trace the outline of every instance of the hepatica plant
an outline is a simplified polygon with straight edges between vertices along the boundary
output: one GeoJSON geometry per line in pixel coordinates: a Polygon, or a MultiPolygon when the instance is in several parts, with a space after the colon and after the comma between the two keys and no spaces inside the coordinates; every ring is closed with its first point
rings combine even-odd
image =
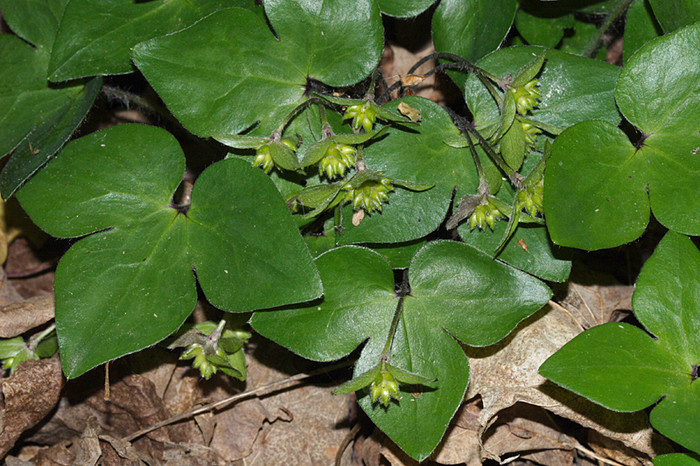
{"type": "Polygon", "coordinates": [[[626,411],[640,410],[665,397],[651,412],[652,425],[682,446],[697,453],[698,363],[698,251],[687,235],[700,234],[697,182],[700,177],[700,27],[698,10],[651,1],[651,8],[630,7],[623,68],[595,59],[603,30],[579,19],[578,12],[596,15],[605,26],[624,13],[629,0],[548,14],[546,2],[441,0],[431,9],[436,69],[453,79],[464,105],[447,108],[411,92],[426,77],[411,69],[391,87],[379,69],[385,37],[382,16],[411,18],[429,9],[435,1],[183,0],[0,0],[3,15],[12,32],[0,36],[0,153],[9,155],[0,176],[2,198],[16,195],[31,219],[49,234],[73,241],[55,272],[56,332],[2,342],[0,354],[7,368],[49,354],[57,341],[65,375],[72,379],[105,363],[159,343],[175,348],[207,378],[219,373],[245,379],[244,343],[250,335],[230,318],[238,313],[248,328],[307,358],[325,363],[359,353],[352,380],[339,382],[336,394],[355,392],[361,408],[404,452],[422,461],[437,447],[469,387],[469,364],[462,347],[495,345],[553,296],[545,281],[562,282],[569,277],[572,248],[591,250],[621,245],[642,235],[652,213],[669,231],[640,275],[634,303],[636,316],[650,334],[628,324],[607,324],[584,332],[541,366],[544,376],[609,408],[626,411]],[[141,108],[162,125],[126,124],[76,133],[100,92],[141,108]],[[217,322],[186,323],[198,298],[197,283],[206,299],[226,317],[217,322]],[[191,194],[183,196],[185,168],[196,177],[191,194]],[[124,81],[145,92],[129,93],[124,81]]]}

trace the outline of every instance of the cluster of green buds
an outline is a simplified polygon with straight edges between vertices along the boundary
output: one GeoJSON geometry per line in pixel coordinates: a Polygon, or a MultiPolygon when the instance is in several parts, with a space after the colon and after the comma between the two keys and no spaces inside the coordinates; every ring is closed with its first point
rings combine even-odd
{"type": "Polygon", "coordinates": [[[500,210],[491,200],[488,196],[484,196],[479,204],[474,209],[469,219],[470,231],[477,227],[482,230],[488,225],[492,231],[494,229],[496,218],[503,216],[502,212],[500,210]]]}
{"type": "Polygon", "coordinates": [[[194,359],[192,365],[194,368],[199,370],[202,377],[207,380],[218,371],[217,365],[211,362],[208,357],[215,355],[221,358],[226,358],[226,353],[220,348],[208,348],[204,345],[200,343],[192,343],[185,349],[179,358],[181,360],[194,359]]]}
{"type": "Polygon", "coordinates": [[[332,179],[336,177],[343,177],[347,169],[355,165],[357,150],[355,147],[345,144],[335,143],[328,147],[324,156],[319,162],[319,170],[320,174],[325,173],[328,178],[332,179]]]}
{"type": "Polygon", "coordinates": [[[535,136],[542,132],[539,128],[529,123],[524,121],[520,121],[521,126],[525,135],[525,140],[528,146],[530,147],[534,146],[535,142],[535,136]]]}
{"type": "Polygon", "coordinates": [[[343,119],[348,119],[352,118],[352,128],[356,131],[362,126],[367,133],[371,132],[373,126],[376,120],[376,114],[375,110],[371,108],[369,101],[363,104],[352,105],[347,108],[343,116],[343,119]]]}
{"type": "Polygon", "coordinates": [[[245,364],[245,357],[242,347],[251,335],[243,330],[226,328],[227,320],[222,320],[218,324],[208,321],[189,326],[184,326],[180,333],[168,347],[171,349],[181,347],[185,347],[179,359],[184,360],[193,359],[192,366],[199,371],[202,377],[207,380],[219,370],[228,375],[244,381],[246,375],[245,364]]]}
{"type": "Polygon", "coordinates": [[[437,379],[431,379],[405,370],[392,365],[388,361],[388,357],[381,357],[380,362],[367,371],[354,378],[332,392],[335,394],[344,394],[354,392],[368,387],[371,399],[373,403],[378,402],[385,407],[388,407],[392,399],[400,402],[399,384],[418,385],[429,385],[434,383],[437,379]]]}
{"type": "Polygon", "coordinates": [[[515,88],[510,88],[510,92],[513,92],[516,104],[516,108],[517,112],[524,116],[529,111],[533,110],[538,104],[538,100],[541,96],[537,88],[538,84],[538,80],[534,79],[525,84],[524,86],[515,88]]]}
{"type": "Polygon", "coordinates": [[[344,201],[351,202],[354,210],[358,210],[363,209],[366,213],[370,214],[375,211],[381,212],[384,203],[388,202],[388,193],[394,190],[393,182],[390,178],[383,177],[378,180],[367,180],[357,187],[354,187],[349,183],[342,188],[347,191],[345,195],[344,201]]]}
{"type": "Polygon", "coordinates": [[[386,367],[388,364],[383,361],[380,365],[380,369],[375,376],[369,387],[370,395],[373,403],[379,402],[387,408],[392,398],[400,402],[399,385],[396,378],[388,371],[386,367]]]}
{"type": "MultiPolygon", "coordinates": [[[[255,157],[252,163],[253,166],[260,166],[266,174],[270,172],[270,170],[275,166],[271,152],[271,143],[267,143],[257,148],[255,157]]],[[[292,151],[296,151],[296,148],[293,142],[284,138],[281,142],[282,144],[292,151]]]]}
{"type": "Polygon", "coordinates": [[[534,217],[539,213],[544,213],[543,200],[543,191],[544,179],[541,179],[539,182],[518,192],[516,199],[516,206],[518,210],[525,209],[530,216],[534,217]]]}

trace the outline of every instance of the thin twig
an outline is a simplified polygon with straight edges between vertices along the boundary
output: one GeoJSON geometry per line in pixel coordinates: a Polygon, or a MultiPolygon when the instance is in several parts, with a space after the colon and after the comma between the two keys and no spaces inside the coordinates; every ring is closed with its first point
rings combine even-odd
{"type": "Polygon", "coordinates": [[[335,466],[340,466],[341,464],[343,455],[347,447],[360,430],[361,425],[358,421],[353,427],[344,438],[340,445],[336,454],[335,461],[335,466]]]}
{"type": "Polygon", "coordinates": [[[206,405],[188,412],[179,414],[140,430],[122,439],[125,441],[130,442],[150,432],[166,426],[215,409],[224,407],[237,401],[255,396],[263,395],[290,387],[295,384],[299,385],[308,381],[308,379],[321,374],[332,372],[338,369],[346,367],[354,363],[354,360],[349,360],[337,364],[321,368],[306,374],[299,374],[255,388],[206,405]]]}
{"type": "Polygon", "coordinates": [[[584,327],[578,319],[567,309],[565,307],[554,301],[550,300],[548,304],[549,304],[560,309],[570,316],[574,321],[581,329],[582,333],[586,329],[584,327]]]}
{"type": "Polygon", "coordinates": [[[553,443],[570,448],[573,448],[580,451],[586,455],[591,457],[606,464],[609,464],[615,466],[625,466],[615,461],[604,457],[603,457],[584,447],[577,442],[572,443],[561,441],[520,426],[514,425],[509,425],[509,429],[518,429],[528,433],[529,434],[545,439],[553,443]]]}
{"type": "MultiPolygon", "coordinates": [[[[598,322],[598,319],[595,314],[588,305],[587,302],[582,295],[575,283],[571,283],[574,290],[581,300],[583,304],[590,314],[593,320],[592,325],[593,325],[597,324],[602,322],[598,322]]],[[[601,308],[602,310],[602,306],[601,304],[601,308]]]]}

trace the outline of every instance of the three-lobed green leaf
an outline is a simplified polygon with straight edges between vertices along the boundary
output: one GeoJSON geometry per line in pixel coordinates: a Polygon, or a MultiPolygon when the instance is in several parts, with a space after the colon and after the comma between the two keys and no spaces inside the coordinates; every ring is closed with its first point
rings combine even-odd
{"type": "Polygon", "coordinates": [[[617,105],[627,120],[643,132],[642,140],[635,146],[623,131],[605,121],[586,121],[567,129],[555,141],[545,180],[545,206],[549,231],[555,243],[591,250],[616,246],[636,239],[646,229],[650,209],[663,225],[677,232],[694,235],[700,234],[700,212],[697,201],[697,181],[700,177],[700,159],[697,155],[700,145],[700,128],[696,120],[688,115],[700,114],[700,64],[695,58],[695,51],[700,45],[700,23],[656,39],[645,45],[628,61],[619,78],[615,94],[617,105]]]}
{"type": "MultiPolygon", "coordinates": [[[[550,291],[538,280],[491,258],[462,243],[440,241],[429,243],[415,254],[409,268],[410,295],[406,297],[391,352],[391,365],[437,380],[435,386],[404,386],[400,403],[384,408],[372,403],[368,395],[359,392],[361,405],[378,427],[410,455],[419,460],[425,459],[440,441],[466,390],[469,373],[467,360],[457,340],[471,345],[482,346],[493,344],[508,334],[520,321],[540,308],[549,299],[550,291]]],[[[395,294],[392,270],[385,258],[373,251],[355,246],[344,246],[322,254],[315,260],[326,288],[323,300],[304,307],[256,313],[250,323],[258,332],[303,356],[314,360],[329,361],[344,357],[369,338],[354,369],[357,376],[378,364],[399,299],[395,294]]]]}
{"type": "Polygon", "coordinates": [[[664,397],[652,411],[650,417],[652,425],[660,432],[689,449],[700,452],[700,427],[696,421],[700,416],[700,387],[693,372],[700,362],[700,258],[700,252],[688,237],[668,232],[640,273],[633,299],[633,305],[636,317],[653,336],[636,327],[621,323],[609,323],[590,329],[573,339],[547,360],[540,368],[541,374],[559,384],[608,408],[620,411],[634,411],[643,409],[664,397]]]}
{"type": "Polygon", "coordinates": [[[17,194],[23,206],[37,224],[52,235],[62,237],[89,236],[77,242],[61,260],[55,277],[56,323],[64,371],[71,379],[102,363],[157,343],[175,331],[193,310],[197,298],[194,271],[207,298],[214,305],[228,311],[239,312],[282,305],[317,298],[321,293],[321,284],[316,269],[285,204],[271,181],[259,170],[240,160],[229,159],[210,166],[199,178],[192,192],[192,203],[185,215],[170,206],[172,194],[180,183],[184,169],[184,156],[175,139],[163,130],[141,125],[122,125],[94,133],[73,142],[17,194]],[[45,208],[50,199],[51,209],[45,208]]]}
{"type": "Polygon", "coordinates": [[[134,48],[133,57],[136,64],[173,113],[187,129],[198,135],[235,134],[260,122],[260,134],[266,136],[274,130],[286,114],[303,100],[308,79],[314,79],[332,86],[344,86],[356,83],[372,72],[378,63],[383,45],[383,31],[379,10],[375,2],[370,0],[306,2],[300,0],[276,1],[265,2],[265,11],[277,38],[260,16],[248,10],[233,8],[220,11],[177,33],[143,42],[134,48]]]}

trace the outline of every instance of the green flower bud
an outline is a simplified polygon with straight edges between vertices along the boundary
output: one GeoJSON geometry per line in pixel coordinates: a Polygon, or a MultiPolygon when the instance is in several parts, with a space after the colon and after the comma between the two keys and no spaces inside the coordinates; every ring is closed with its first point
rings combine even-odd
{"type": "Polygon", "coordinates": [[[271,155],[269,143],[257,148],[255,157],[252,163],[253,166],[260,166],[265,173],[269,173],[274,165],[271,155]]]}
{"type": "Polygon", "coordinates": [[[522,87],[515,88],[511,88],[509,92],[513,92],[516,104],[516,109],[521,115],[525,115],[534,108],[538,106],[538,100],[541,96],[538,89],[535,87],[539,84],[537,79],[530,81],[522,87]]]}
{"type": "Polygon", "coordinates": [[[503,215],[496,206],[486,195],[482,200],[480,204],[476,206],[469,219],[470,231],[477,227],[482,231],[486,225],[493,231],[495,226],[495,221],[503,215]]]}
{"type": "Polygon", "coordinates": [[[544,180],[542,179],[536,184],[518,192],[515,200],[517,209],[520,210],[524,208],[530,216],[535,217],[539,213],[544,213],[543,200],[543,184],[544,180]]]}
{"type": "MultiPolygon", "coordinates": [[[[216,365],[207,360],[207,355],[203,345],[199,343],[193,343],[185,349],[179,359],[181,360],[194,359],[193,363],[193,367],[199,370],[202,377],[208,380],[212,375],[216,373],[218,369],[216,365]]],[[[226,358],[226,354],[221,348],[215,348],[217,349],[212,353],[222,358],[226,358]]]]}
{"type": "Polygon", "coordinates": [[[520,123],[525,135],[525,139],[529,148],[535,145],[535,136],[541,132],[541,130],[535,126],[529,123],[521,121],[520,123]]]}
{"type": "MultiPolygon", "coordinates": [[[[256,154],[254,159],[252,163],[253,166],[260,166],[265,173],[269,173],[274,166],[274,162],[271,154],[270,143],[263,145],[256,150],[256,154]]],[[[296,151],[295,145],[290,141],[286,139],[282,139],[280,143],[286,146],[292,151],[296,151]]]]}
{"type": "Polygon", "coordinates": [[[383,366],[370,386],[370,393],[373,404],[378,401],[387,408],[392,398],[400,401],[399,385],[394,376],[387,371],[383,366]]]}
{"type": "Polygon", "coordinates": [[[320,174],[324,173],[331,179],[344,176],[347,169],[354,166],[357,150],[352,146],[337,143],[328,147],[324,157],[319,162],[319,170],[320,174]]]}
{"type": "Polygon", "coordinates": [[[388,193],[394,190],[392,180],[385,177],[378,181],[374,180],[367,180],[358,187],[353,189],[349,184],[343,189],[347,190],[344,200],[352,202],[353,210],[363,209],[366,213],[371,213],[375,211],[381,212],[383,204],[388,202],[388,193]]]}
{"type": "Polygon", "coordinates": [[[371,132],[373,126],[376,119],[376,113],[370,106],[370,102],[359,105],[353,105],[348,107],[343,115],[343,119],[347,119],[352,118],[352,128],[356,131],[362,126],[367,133],[371,132]]]}

